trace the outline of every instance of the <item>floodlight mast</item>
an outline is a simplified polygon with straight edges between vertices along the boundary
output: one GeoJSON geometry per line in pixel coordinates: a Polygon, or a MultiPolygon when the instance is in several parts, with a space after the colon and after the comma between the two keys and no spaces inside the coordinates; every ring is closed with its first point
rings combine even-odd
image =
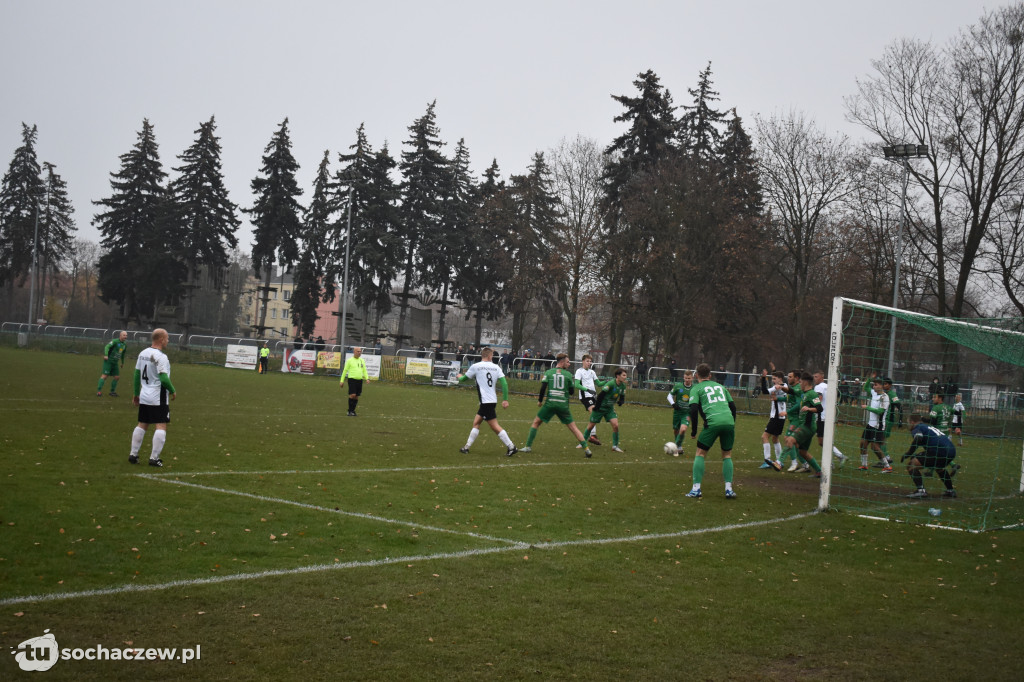
{"type": "MultiPolygon", "coordinates": [[[[897,160],[901,163],[903,171],[902,179],[901,208],[897,240],[897,248],[895,258],[895,269],[893,287],[892,308],[898,308],[898,300],[900,277],[900,271],[903,254],[903,236],[906,212],[907,189],[909,178],[909,158],[928,158],[928,149],[927,145],[902,144],[890,146],[883,146],[884,157],[888,160],[897,160]]],[[[894,375],[894,359],[896,328],[896,317],[893,317],[891,323],[887,376],[892,379],[894,375]]]]}

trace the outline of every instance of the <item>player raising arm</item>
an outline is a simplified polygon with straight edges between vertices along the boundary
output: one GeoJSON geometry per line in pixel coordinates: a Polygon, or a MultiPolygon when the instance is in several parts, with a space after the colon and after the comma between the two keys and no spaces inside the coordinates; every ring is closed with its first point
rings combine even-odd
{"type": "Polygon", "coordinates": [[[485,420],[506,447],[506,456],[512,456],[518,451],[507,433],[498,423],[496,413],[497,398],[496,387],[500,386],[502,393],[502,408],[509,408],[507,380],[500,366],[492,362],[493,352],[492,348],[485,348],[480,351],[481,361],[474,364],[464,373],[457,376],[458,381],[475,378],[480,403],[478,411],[474,418],[473,424],[465,446],[459,451],[466,455],[479,434],[479,426],[485,420]]]}

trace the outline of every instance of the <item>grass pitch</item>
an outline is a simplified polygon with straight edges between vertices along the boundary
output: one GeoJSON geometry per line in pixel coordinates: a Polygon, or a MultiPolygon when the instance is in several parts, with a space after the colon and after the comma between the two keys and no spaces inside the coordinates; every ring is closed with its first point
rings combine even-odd
{"type": "MultiPolygon", "coordinates": [[[[334,380],[173,363],[174,401],[163,469],[147,468],[148,436],[137,467],[126,462],[135,415],[127,370],[116,399],[94,397],[100,357],[0,348],[0,481],[0,631],[9,650],[49,628],[61,647],[202,647],[198,661],[58,661],[46,675],[54,679],[440,679],[925,679],[1017,679],[1024,630],[1016,613],[1024,595],[1020,567],[1024,533],[969,534],[869,521],[845,513],[815,514],[816,480],[759,469],[763,418],[740,417],[735,457],[737,501],[724,500],[718,451],[709,456],[703,501],[689,500],[693,440],[678,459],[661,453],[672,426],[668,408],[621,407],[623,454],[610,453],[611,428],[602,423],[594,459],[585,460],[561,424],[542,425],[532,453],[510,458],[486,426],[469,455],[460,455],[476,406],[473,390],[369,383],[354,418],[347,418],[345,394],[334,380]]],[[[517,394],[498,419],[521,447],[536,409],[535,398],[517,394]]],[[[0,662],[2,679],[27,677],[9,655],[0,662]]]]}

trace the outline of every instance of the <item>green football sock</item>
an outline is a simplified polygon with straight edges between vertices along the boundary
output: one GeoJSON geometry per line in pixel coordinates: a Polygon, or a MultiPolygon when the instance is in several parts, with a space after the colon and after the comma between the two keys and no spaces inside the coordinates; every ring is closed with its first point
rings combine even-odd
{"type": "Polygon", "coordinates": [[[582,442],[587,442],[590,437],[592,431],[592,427],[588,427],[584,433],[582,442]]]}
{"type": "Polygon", "coordinates": [[[814,457],[810,457],[806,459],[807,462],[814,471],[821,474],[821,468],[814,457]]]}
{"type": "Polygon", "coordinates": [[[683,443],[684,438],[683,434],[677,434],[675,438],[675,442],[676,446],[681,448],[683,443]]]}
{"type": "Polygon", "coordinates": [[[694,484],[701,485],[705,467],[705,457],[701,456],[695,456],[693,466],[693,478],[694,484]]]}
{"type": "Polygon", "coordinates": [[[116,391],[117,386],[118,382],[118,379],[114,378],[116,379],[112,379],[111,386],[111,393],[117,392],[116,391]]]}
{"type": "Polygon", "coordinates": [[[723,459],[723,475],[725,483],[731,483],[733,479],[734,467],[733,461],[731,457],[723,459]]]}
{"type": "Polygon", "coordinates": [[[531,447],[534,440],[537,434],[537,428],[531,428],[528,437],[526,444],[526,447],[531,447]]]}
{"type": "Polygon", "coordinates": [[[613,437],[612,441],[613,443],[613,447],[617,447],[619,444],[619,434],[618,430],[613,432],[613,437]]]}
{"type": "Polygon", "coordinates": [[[106,380],[102,378],[98,380],[97,390],[98,392],[102,392],[105,381],[106,380]]]}

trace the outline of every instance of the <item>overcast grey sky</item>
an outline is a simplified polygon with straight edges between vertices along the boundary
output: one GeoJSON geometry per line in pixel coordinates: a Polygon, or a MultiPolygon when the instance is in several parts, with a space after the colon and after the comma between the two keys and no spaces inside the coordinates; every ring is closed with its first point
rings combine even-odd
{"type": "MultiPolygon", "coordinates": [[[[234,203],[251,206],[250,180],[257,174],[263,150],[279,123],[288,116],[305,198],[324,149],[335,154],[351,145],[361,121],[375,149],[386,141],[397,160],[410,124],[436,99],[437,122],[448,152],[464,137],[477,175],[496,157],[504,175],[523,172],[533,154],[581,133],[605,146],[625,128],[611,119],[622,111],[610,94],[634,94],[635,75],[653,68],[679,105],[689,102],[687,91],[710,60],[722,110],[735,106],[752,131],[753,115],[802,110],[828,131],[862,139],[862,132],[844,121],[842,102],[890,41],[907,36],[942,43],[990,9],[1006,4],[972,0],[736,1],[533,1],[360,2],[231,0],[124,1],[4,0],[0,4],[0,94],[0,167],[5,171],[20,140],[21,122],[39,125],[38,159],[54,163],[69,185],[81,237],[98,241],[90,201],[110,195],[109,174],[119,168],[119,156],[132,148],[144,117],[154,125],[164,167],[169,173],[201,122],[216,115],[226,182],[234,203]]],[[[240,247],[249,252],[252,234],[246,221],[239,235],[240,247]]]]}

